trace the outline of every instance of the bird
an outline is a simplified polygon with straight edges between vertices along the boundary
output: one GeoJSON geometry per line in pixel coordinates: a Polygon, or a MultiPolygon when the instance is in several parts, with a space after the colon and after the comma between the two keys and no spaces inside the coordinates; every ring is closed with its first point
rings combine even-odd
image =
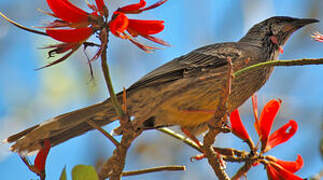
{"type": "MultiPolygon", "coordinates": [[[[159,67],[144,76],[132,85],[126,90],[127,98],[127,110],[129,115],[133,117],[133,121],[139,129],[151,129],[172,126],[178,126],[193,130],[201,127],[211,119],[214,114],[203,112],[208,110],[217,111],[223,94],[223,85],[226,81],[228,68],[228,57],[232,62],[232,69],[235,71],[257,63],[275,60],[278,58],[281,48],[289,38],[293,32],[309,24],[316,23],[320,21],[313,18],[299,18],[284,16],[273,16],[255,25],[237,42],[227,42],[208,45],[194,50],[182,56],[178,57],[159,67]]],[[[112,105],[110,98],[102,102],[77,110],[60,115],[8,137],[5,142],[14,144],[10,147],[11,151],[22,153],[28,153],[41,149],[43,143],[47,138],[53,147],[56,145],[83,134],[93,129],[86,121],[92,120],[98,125],[103,126],[115,121],[118,117],[112,105]]],[[[231,92],[227,101],[227,111],[230,112],[236,109],[264,85],[269,78],[273,70],[273,67],[264,67],[264,68],[248,71],[233,79],[232,82],[231,92]]],[[[116,94],[120,103],[122,100],[122,92],[116,94]]]]}

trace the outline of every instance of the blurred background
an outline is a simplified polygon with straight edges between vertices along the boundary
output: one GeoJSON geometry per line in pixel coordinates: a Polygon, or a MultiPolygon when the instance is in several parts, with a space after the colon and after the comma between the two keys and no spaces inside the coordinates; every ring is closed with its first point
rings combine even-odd
{"type": "MultiPolygon", "coordinates": [[[[33,70],[55,59],[47,59],[47,51],[39,48],[56,43],[50,38],[33,34],[19,29],[1,19],[0,26],[0,139],[55,116],[64,113],[102,101],[108,96],[101,72],[99,61],[94,62],[94,80],[90,80],[91,78],[85,55],[81,49],[66,61],[52,67],[37,71],[33,70]]],[[[281,15],[300,17],[314,17],[323,21],[323,0],[228,0],[224,1],[216,0],[170,0],[158,8],[133,17],[141,19],[158,19],[165,20],[166,27],[164,31],[157,36],[169,42],[173,46],[149,54],[145,53],[127,41],[110,36],[108,59],[115,88],[118,92],[124,87],[128,87],[144,75],[159,66],[198,47],[213,43],[228,41],[236,41],[243,36],[252,25],[272,16],[281,15]]],[[[293,138],[287,142],[275,148],[268,153],[284,160],[294,161],[299,153],[304,159],[305,166],[296,174],[304,178],[310,177],[318,173],[323,167],[323,162],[320,153],[320,141],[322,137],[323,95],[323,66],[308,66],[304,67],[279,67],[275,69],[269,81],[258,93],[260,111],[266,102],[273,98],[279,98],[283,100],[282,107],[274,125],[273,131],[293,118],[299,125],[299,129],[293,138]]],[[[188,169],[184,172],[166,172],[124,178],[127,179],[206,179],[214,176],[213,170],[209,166],[206,160],[190,163],[190,157],[199,153],[178,141],[156,131],[147,131],[136,140],[129,152],[125,170],[133,170],[163,165],[185,165],[188,169]]],[[[102,135],[96,131],[92,131],[51,149],[47,161],[47,179],[58,179],[62,169],[66,167],[69,176],[73,166],[79,164],[96,165],[109,157],[113,150],[113,145],[102,135]]],[[[20,23],[29,27],[42,25],[54,19],[39,12],[37,8],[49,11],[45,0],[0,0],[0,11],[20,23]]],[[[323,44],[313,41],[309,36],[316,31],[323,31],[323,23],[310,26],[295,33],[289,40],[284,48],[285,52],[281,55],[279,59],[323,58],[323,44]]],[[[7,144],[0,144],[0,179],[37,179],[37,176],[30,172],[20,159],[17,154],[9,152],[7,144]]],[[[216,145],[222,147],[232,147],[243,150],[248,150],[247,146],[234,136],[226,134],[218,137],[216,145]]],[[[257,137],[253,127],[253,115],[249,99],[240,109],[244,123],[255,141],[257,137]]],[[[248,179],[262,179],[267,176],[261,164],[248,172],[248,179]]],[[[111,12],[119,7],[139,0],[133,0],[121,1],[117,0],[105,0],[111,12]]],[[[232,176],[242,164],[227,163],[228,173],[232,176]]],[[[83,0],[69,0],[75,4],[89,11],[83,0]]],[[[91,56],[96,52],[95,48],[88,48],[87,53],[91,56]]],[[[111,131],[117,124],[106,126],[106,131],[111,131]]],[[[147,0],[148,5],[158,0],[147,0]]]]}

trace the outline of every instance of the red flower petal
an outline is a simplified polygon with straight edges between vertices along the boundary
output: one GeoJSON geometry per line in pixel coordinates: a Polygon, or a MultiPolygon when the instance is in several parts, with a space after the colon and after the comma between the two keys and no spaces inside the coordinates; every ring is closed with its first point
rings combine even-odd
{"type": "Polygon", "coordinates": [[[129,39],[131,42],[139,48],[146,52],[147,53],[151,53],[152,49],[153,50],[159,49],[159,48],[148,46],[136,41],[137,40],[131,39],[129,39]]]}
{"type": "Polygon", "coordinates": [[[125,13],[137,13],[141,12],[140,9],[141,8],[145,7],[146,5],[146,4],[145,0],[140,0],[140,2],[138,3],[132,4],[119,8],[117,11],[125,13]]]}
{"type": "Polygon", "coordinates": [[[130,34],[134,36],[141,35],[149,35],[156,34],[160,32],[164,29],[164,21],[154,20],[145,20],[129,19],[128,29],[127,27],[127,29],[130,34]]]}
{"type": "Polygon", "coordinates": [[[260,125],[258,111],[258,103],[257,96],[255,93],[252,97],[252,103],[254,115],[255,121],[254,126],[259,137],[261,136],[260,131],[260,125]]]}
{"type": "Polygon", "coordinates": [[[279,165],[275,164],[276,163],[272,163],[267,165],[266,164],[267,176],[268,174],[268,179],[273,180],[302,180],[304,179],[297,176],[291,172],[285,169],[279,165]]]}
{"type": "Polygon", "coordinates": [[[95,0],[98,10],[101,15],[104,15],[104,11],[105,5],[103,0],[95,0]]]}
{"type": "Polygon", "coordinates": [[[43,146],[38,153],[34,161],[34,166],[40,172],[44,170],[45,170],[45,166],[48,153],[50,149],[51,145],[49,141],[50,140],[45,140],[43,146]]]}
{"type": "Polygon", "coordinates": [[[67,0],[47,0],[47,2],[50,8],[54,13],[57,17],[65,21],[72,23],[87,22],[88,20],[88,13],[79,8],[75,6],[67,0]]]}
{"type": "Polygon", "coordinates": [[[302,157],[299,155],[297,155],[297,157],[296,161],[283,161],[278,159],[274,162],[281,166],[285,169],[293,173],[297,172],[297,171],[303,167],[304,163],[302,157]]]}
{"type": "Polygon", "coordinates": [[[41,28],[57,28],[66,27],[70,27],[71,24],[65,21],[59,20],[58,19],[54,21],[49,23],[49,24],[44,27],[38,27],[41,28]]]}
{"type": "Polygon", "coordinates": [[[56,48],[54,49],[49,51],[48,53],[49,57],[53,57],[54,54],[61,54],[67,52],[69,50],[74,48],[74,47],[79,45],[79,43],[61,43],[59,44],[51,45],[41,48],[44,49],[49,49],[56,48]]]}
{"type": "Polygon", "coordinates": [[[294,120],[290,120],[289,122],[277,130],[269,136],[267,145],[266,146],[264,150],[264,152],[266,152],[276,146],[289,140],[296,132],[298,128],[297,124],[294,120]]]}
{"type": "Polygon", "coordinates": [[[124,38],[121,33],[122,33],[127,29],[128,25],[129,22],[127,17],[124,13],[116,12],[115,12],[113,17],[111,21],[109,23],[109,28],[111,32],[112,33],[116,36],[119,37],[124,38]]]}
{"type": "Polygon", "coordinates": [[[103,0],[95,0],[97,7],[99,11],[102,10],[105,5],[103,0]]]}
{"type": "Polygon", "coordinates": [[[78,42],[82,42],[89,38],[92,34],[93,32],[91,28],[87,27],[86,28],[70,29],[46,29],[46,33],[51,37],[59,41],[65,42],[68,43],[78,42]]]}
{"type": "Polygon", "coordinates": [[[159,44],[162,45],[166,46],[170,46],[170,44],[163,40],[156,37],[155,37],[148,35],[143,35],[141,36],[149,40],[159,44]]]}
{"type": "Polygon", "coordinates": [[[257,96],[255,93],[252,97],[252,103],[254,115],[256,121],[258,121],[258,103],[257,96]]]}
{"type": "Polygon", "coordinates": [[[320,33],[319,32],[315,32],[312,36],[312,37],[315,41],[322,42],[323,42],[323,35],[320,33]]]}
{"type": "MultiPolygon", "coordinates": [[[[72,45],[74,45],[71,49],[71,51],[66,54],[62,57],[46,65],[36,69],[34,70],[38,70],[49,67],[64,61],[65,60],[69,57],[79,48],[81,44],[77,44],[73,43],[72,45]]],[[[55,51],[54,49],[53,51],[55,51]]]]}
{"type": "Polygon", "coordinates": [[[152,5],[145,8],[143,8],[147,5],[146,4],[145,0],[140,0],[140,2],[138,3],[125,6],[118,9],[117,11],[122,12],[128,14],[137,14],[142,12],[145,11],[156,8],[165,3],[168,0],[161,0],[157,2],[152,5]]]}
{"type": "Polygon", "coordinates": [[[161,0],[152,5],[143,9],[141,9],[141,11],[145,11],[156,8],[165,3],[167,0],[161,0]]]}
{"type": "Polygon", "coordinates": [[[275,168],[270,165],[267,165],[266,167],[267,175],[269,180],[281,180],[280,176],[278,172],[275,168]]]}
{"type": "Polygon", "coordinates": [[[230,119],[232,130],[233,133],[240,138],[246,141],[250,139],[250,138],[241,120],[239,113],[239,112],[237,109],[233,111],[230,115],[230,119]]]}
{"type": "Polygon", "coordinates": [[[274,100],[269,101],[264,107],[259,120],[259,125],[260,137],[262,144],[262,148],[260,149],[264,150],[267,144],[268,138],[270,132],[275,118],[279,110],[280,106],[280,101],[274,99],[274,100]]]}

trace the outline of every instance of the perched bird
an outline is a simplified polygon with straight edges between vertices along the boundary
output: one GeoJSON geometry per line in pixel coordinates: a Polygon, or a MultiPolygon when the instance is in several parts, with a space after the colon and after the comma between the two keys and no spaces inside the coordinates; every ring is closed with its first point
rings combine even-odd
{"type": "MultiPolygon", "coordinates": [[[[289,17],[277,16],[265,20],[253,26],[244,37],[237,42],[229,42],[213,44],[199,48],[187,54],[177,58],[159,67],[146,75],[127,89],[127,108],[130,115],[134,117],[134,121],[138,128],[148,129],[175,125],[193,130],[209,121],[214,114],[203,112],[209,110],[216,111],[223,93],[223,86],[226,81],[228,68],[226,59],[231,58],[234,71],[258,63],[277,59],[280,50],[292,33],[304,26],[319,21],[315,19],[302,19],[289,17]]],[[[30,152],[41,148],[41,143],[48,138],[52,146],[56,145],[93,129],[86,121],[92,120],[101,126],[108,124],[117,119],[117,117],[109,98],[103,102],[58,116],[11,136],[6,139],[7,142],[14,143],[11,147],[11,151],[22,152],[30,152]]],[[[273,69],[272,67],[266,67],[247,72],[233,79],[231,93],[228,99],[228,113],[237,108],[242,104],[252,95],[263,86],[270,76],[273,69]]],[[[122,93],[118,93],[118,97],[121,103],[122,93]]]]}

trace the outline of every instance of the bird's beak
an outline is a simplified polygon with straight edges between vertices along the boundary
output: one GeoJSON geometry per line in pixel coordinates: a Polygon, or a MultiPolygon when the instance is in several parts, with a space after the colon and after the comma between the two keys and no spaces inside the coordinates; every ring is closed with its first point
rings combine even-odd
{"type": "Polygon", "coordinates": [[[300,28],[306,25],[319,22],[319,20],[311,18],[307,18],[305,19],[299,19],[295,20],[294,24],[293,22],[294,26],[295,26],[299,28],[300,28]]]}
{"type": "Polygon", "coordinates": [[[291,33],[309,24],[315,23],[319,22],[319,20],[312,18],[306,18],[302,19],[295,19],[294,22],[292,22],[288,24],[283,27],[283,31],[286,32],[291,33]]]}
{"type": "Polygon", "coordinates": [[[298,19],[296,20],[292,23],[294,27],[296,30],[310,24],[319,22],[319,20],[312,18],[306,18],[302,19],[298,19]]]}

